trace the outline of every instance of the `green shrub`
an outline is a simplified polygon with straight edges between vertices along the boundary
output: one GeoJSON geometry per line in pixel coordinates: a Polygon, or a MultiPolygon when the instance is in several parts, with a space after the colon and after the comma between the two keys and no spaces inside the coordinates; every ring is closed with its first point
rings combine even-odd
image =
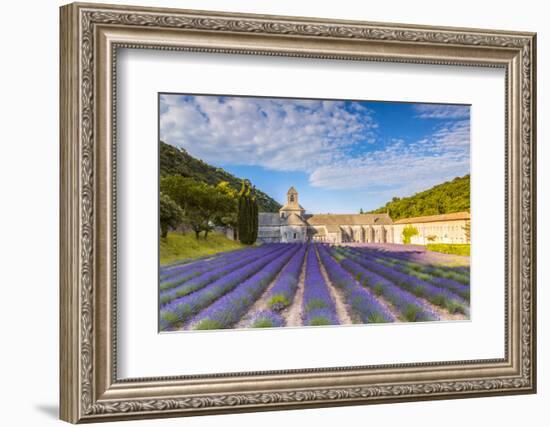
{"type": "Polygon", "coordinates": [[[411,225],[407,225],[402,231],[403,241],[404,244],[410,244],[411,242],[411,238],[420,234],[417,228],[411,225]]]}
{"type": "Polygon", "coordinates": [[[416,307],[412,305],[408,305],[404,313],[404,316],[407,321],[412,322],[416,321],[419,309],[416,307]]]}
{"type": "Polygon", "coordinates": [[[377,313],[373,313],[369,315],[367,319],[367,323],[387,323],[388,321],[381,315],[377,313]]]}
{"type": "Polygon", "coordinates": [[[289,306],[290,302],[286,296],[281,294],[277,294],[272,297],[268,302],[269,307],[276,311],[280,311],[289,306]]]}
{"type": "Polygon", "coordinates": [[[196,330],[205,330],[220,329],[223,327],[222,326],[218,321],[209,319],[204,319],[197,325],[195,327],[196,330]]]}
{"type": "Polygon", "coordinates": [[[429,244],[425,247],[430,251],[448,254],[466,256],[470,256],[470,244],[429,244]]]}
{"type": "Polygon", "coordinates": [[[266,318],[263,318],[258,320],[251,325],[251,327],[256,328],[266,328],[273,327],[273,324],[271,320],[266,318]]]}
{"type": "Polygon", "coordinates": [[[329,325],[331,324],[329,320],[324,317],[320,316],[318,316],[312,318],[309,323],[310,326],[316,326],[329,325]]]}

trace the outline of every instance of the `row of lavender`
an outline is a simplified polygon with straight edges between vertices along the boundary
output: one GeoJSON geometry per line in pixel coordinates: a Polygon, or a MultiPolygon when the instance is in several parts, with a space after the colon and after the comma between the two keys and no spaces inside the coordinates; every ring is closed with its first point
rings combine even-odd
{"type": "Polygon", "coordinates": [[[284,245],[267,245],[252,251],[239,251],[235,254],[229,255],[221,259],[212,260],[208,262],[204,261],[200,262],[198,266],[188,268],[184,272],[180,272],[175,276],[171,276],[160,283],[160,304],[164,305],[178,298],[185,296],[205,287],[206,286],[232,272],[240,269],[248,264],[272,253],[284,247],[284,245]]]}
{"type": "Polygon", "coordinates": [[[424,267],[437,273],[447,276],[450,278],[456,277],[460,281],[469,284],[470,269],[469,264],[469,258],[462,256],[445,254],[429,251],[423,247],[412,245],[378,244],[363,244],[357,243],[349,245],[351,247],[402,261],[406,264],[409,264],[414,268],[424,267]]]}
{"type": "MultiPolygon", "coordinates": [[[[412,322],[441,320],[441,315],[434,310],[433,305],[437,306],[451,314],[469,314],[469,277],[463,274],[461,282],[455,282],[447,278],[449,274],[454,274],[453,269],[441,266],[425,265],[412,262],[394,260],[389,255],[369,252],[365,254],[360,251],[317,245],[319,256],[332,284],[341,290],[347,305],[357,323],[389,322],[397,320],[412,322]],[[380,302],[381,297],[392,308],[391,312],[380,302]],[[368,254],[372,256],[371,260],[382,265],[369,263],[368,254]]],[[[334,307],[331,303],[313,251],[309,251],[306,273],[303,314],[305,325],[335,323],[334,307]]],[[[285,294],[275,292],[274,286],[271,299],[273,312],[288,306],[293,293],[285,294]]],[[[269,322],[270,314],[261,313],[263,326],[279,326],[269,322]]]]}
{"type": "Polygon", "coordinates": [[[365,248],[337,248],[326,245],[286,244],[270,244],[205,259],[191,263],[172,266],[161,271],[160,326],[163,330],[186,328],[197,329],[220,329],[234,327],[238,324],[244,327],[272,327],[285,326],[285,315],[292,306],[298,304],[303,325],[331,325],[340,323],[331,291],[331,285],[337,288],[353,321],[357,323],[372,323],[400,321],[432,321],[440,318],[429,303],[439,306],[452,313],[469,313],[469,284],[465,285],[465,274],[440,267],[420,264],[379,251],[365,248]],[[305,270],[303,296],[299,302],[295,299],[301,276],[305,270]],[[266,301],[263,308],[255,311],[251,309],[260,298],[266,301]],[[451,280],[449,273],[456,273],[451,280]],[[265,293],[271,283],[271,290],[265,293]]]}
{"type": "MultiPolygon", "coordinates": [[[[333,249],[336,255],[340,260],[343,266],[354,273],[357,279],[367,286],[372,287],[376,294],[382,296],[390,301],[394,299],[388,294],[396,287],[416,297],[419,302],[426,301],[452,314],[458,314],[469,315],[469,309],[470,289],[469,284],[462,283],[442,276],[453,271],[449,268],[418,264],[389,257],[372,250],[363,248],[350,248],[341,247],[333,249]],[[439,270],[442,275],[435,275],[434,270],[439,270]]],[[[406,320],[411,321],[411,315],[406,315],[406,320]]]]}
{"type": "Polygon", "coordinates": [[[263,246],[247,253],[240,252],[239,260],[226,264],[222,264],[207,272],[182,282],[175,289],[169,290],[167,295],[161,291],[160,298],[160,326],[161,330],[181,327],[217,300],[237,287],[260,271],[270,263],[289,253],[289,248],[299,246],[297,245],[272,244],[263,246]]]}

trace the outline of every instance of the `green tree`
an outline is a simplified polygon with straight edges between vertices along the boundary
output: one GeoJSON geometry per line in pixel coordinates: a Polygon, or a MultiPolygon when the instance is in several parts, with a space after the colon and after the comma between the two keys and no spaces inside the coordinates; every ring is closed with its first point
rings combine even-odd
{"type": "MultiPolygon", "coordinates": [[[[160,148],[159,152],[160,164],[160,173],[161,177],[172,175],[179,175],[185,178],[192,178],[199,182],[203,182],[212,186],[216,186],[222,182],[227,182],[232,189],[238,194],[242,180],[231,174],[221,168],[214,167],[200,160],[193,157],[183,148],[178,148],[160,141],[160,148]]],[[[259,189],[255,189],[255,195],[261,212],[278,212],[281,207],[281,205],[259,189]]]]}
{"type": "Polygon", "coordinates": [[[369,213],[383,213],[388,212],[393,220],[421,216],[442,214],[465,211],[470,212],[470,175],[465,175],[435,186],[425,191],[417,193],[412,196],[402,198],[394,197],[382,207],[372,211],[369,213]]]}
{"type": "Polygon", "coordinates": [[[251,216],[252,214],[251,221],[251,239],[252,243],[256,242],[258,235],[258,204],[255,196],[254,195],[251,199],[251,216]]]}
{"type": "Polygon", "coordinates": [[[233,200],[228,196],[215,187],[202,183],[196,183],[190,195],[190,202],[188,205],[190,219],[192,223],[192,227],[195,232],[198,240],[199,232],[203,231],[206,240],[209,232],[213,229],[214,225],[219,224],[220,219],[233,211],[234,207],[233,200]]]}
{"type": "Polygon", "coordinates": [[[160,191],[171,198],[174,201],[183,209],[185,214],[191,201],[190,196],[197,183],[193,178],[185,178],[179,175],[169,175],[161,177],[160,182],[160,191]]]}
{"type": "Polygon", "coordinates": [[[231,201],[232,207],[224,212],[223,211],[223,215],[218,218],[217,221],[220,225],[229,226],[233,231],[233,239],[237,241],[238,235],[237,231],[238,229],[238,206],[239,194],[227,181],[223,181],[218,183],[217,187],[220,192],[228,197],[231,201]]]}
{"type": "Polygon", "coordinates": [[[242,244],[248,241],[247,216],[247,198],[246,196],[247,186],[244,179],[241,184],[241,189],[239,193],[238,202],[238,215],[237,219],[238,227],[238,237],[242,244]]]}
{"type": "Polygon", "coordinates": [[[419,235],[419,232],[417,228],[411,225],[406,225],[408,226],[405,226],[402,232],[403,240],[404,244],[410,244],[411,242],[411,238],[414,236],[419,235]]]}
{"type": "Polygon", "coordinates": [[[192,178],[187,178],[177,175],[170,175],[161,178],[160,185],[161,191],[173,199],[180,207],[183,211],[184,215],[184,223],[194,231],[197,239],[199,239],[200,233],[204,232],[205,240],[208,236],[208,234],[221,219],[234,212],[235,202],[228,194],[216,187],[197,181],[192,178]]]}
{"type": "Polygon", "coordinates": [[[159,200],[159,218],[161,233],[161,237],[166,238],[169,228],[175,228],[181,224],[184,220],[184,213],[178,204],[167,195],[161,192],[159,200]]]}

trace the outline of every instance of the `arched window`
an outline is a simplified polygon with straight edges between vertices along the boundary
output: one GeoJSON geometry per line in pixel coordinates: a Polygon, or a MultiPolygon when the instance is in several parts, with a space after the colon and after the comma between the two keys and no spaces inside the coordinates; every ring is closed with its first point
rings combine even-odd
{"type": "Polygon", "coordinates": [[[290,202],[294,202],[294,195],[291,194],[290,197],[290,202]]]}

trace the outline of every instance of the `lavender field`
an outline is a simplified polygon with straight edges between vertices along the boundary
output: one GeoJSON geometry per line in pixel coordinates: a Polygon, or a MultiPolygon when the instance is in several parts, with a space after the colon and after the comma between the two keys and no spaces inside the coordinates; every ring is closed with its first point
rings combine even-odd
{"type": "Polygon", "coordinates": [[[357,244],[342,246],[333,246],[326,244],[275,243],[224,253],[190,262],[184,261],[161,268],[159,295],[161,331],[313,326],[401,322],[420,322],[468,319],[470,310],[470,277],[469,258],[425,251],[422,247],[390,244],[357,244]]]}

